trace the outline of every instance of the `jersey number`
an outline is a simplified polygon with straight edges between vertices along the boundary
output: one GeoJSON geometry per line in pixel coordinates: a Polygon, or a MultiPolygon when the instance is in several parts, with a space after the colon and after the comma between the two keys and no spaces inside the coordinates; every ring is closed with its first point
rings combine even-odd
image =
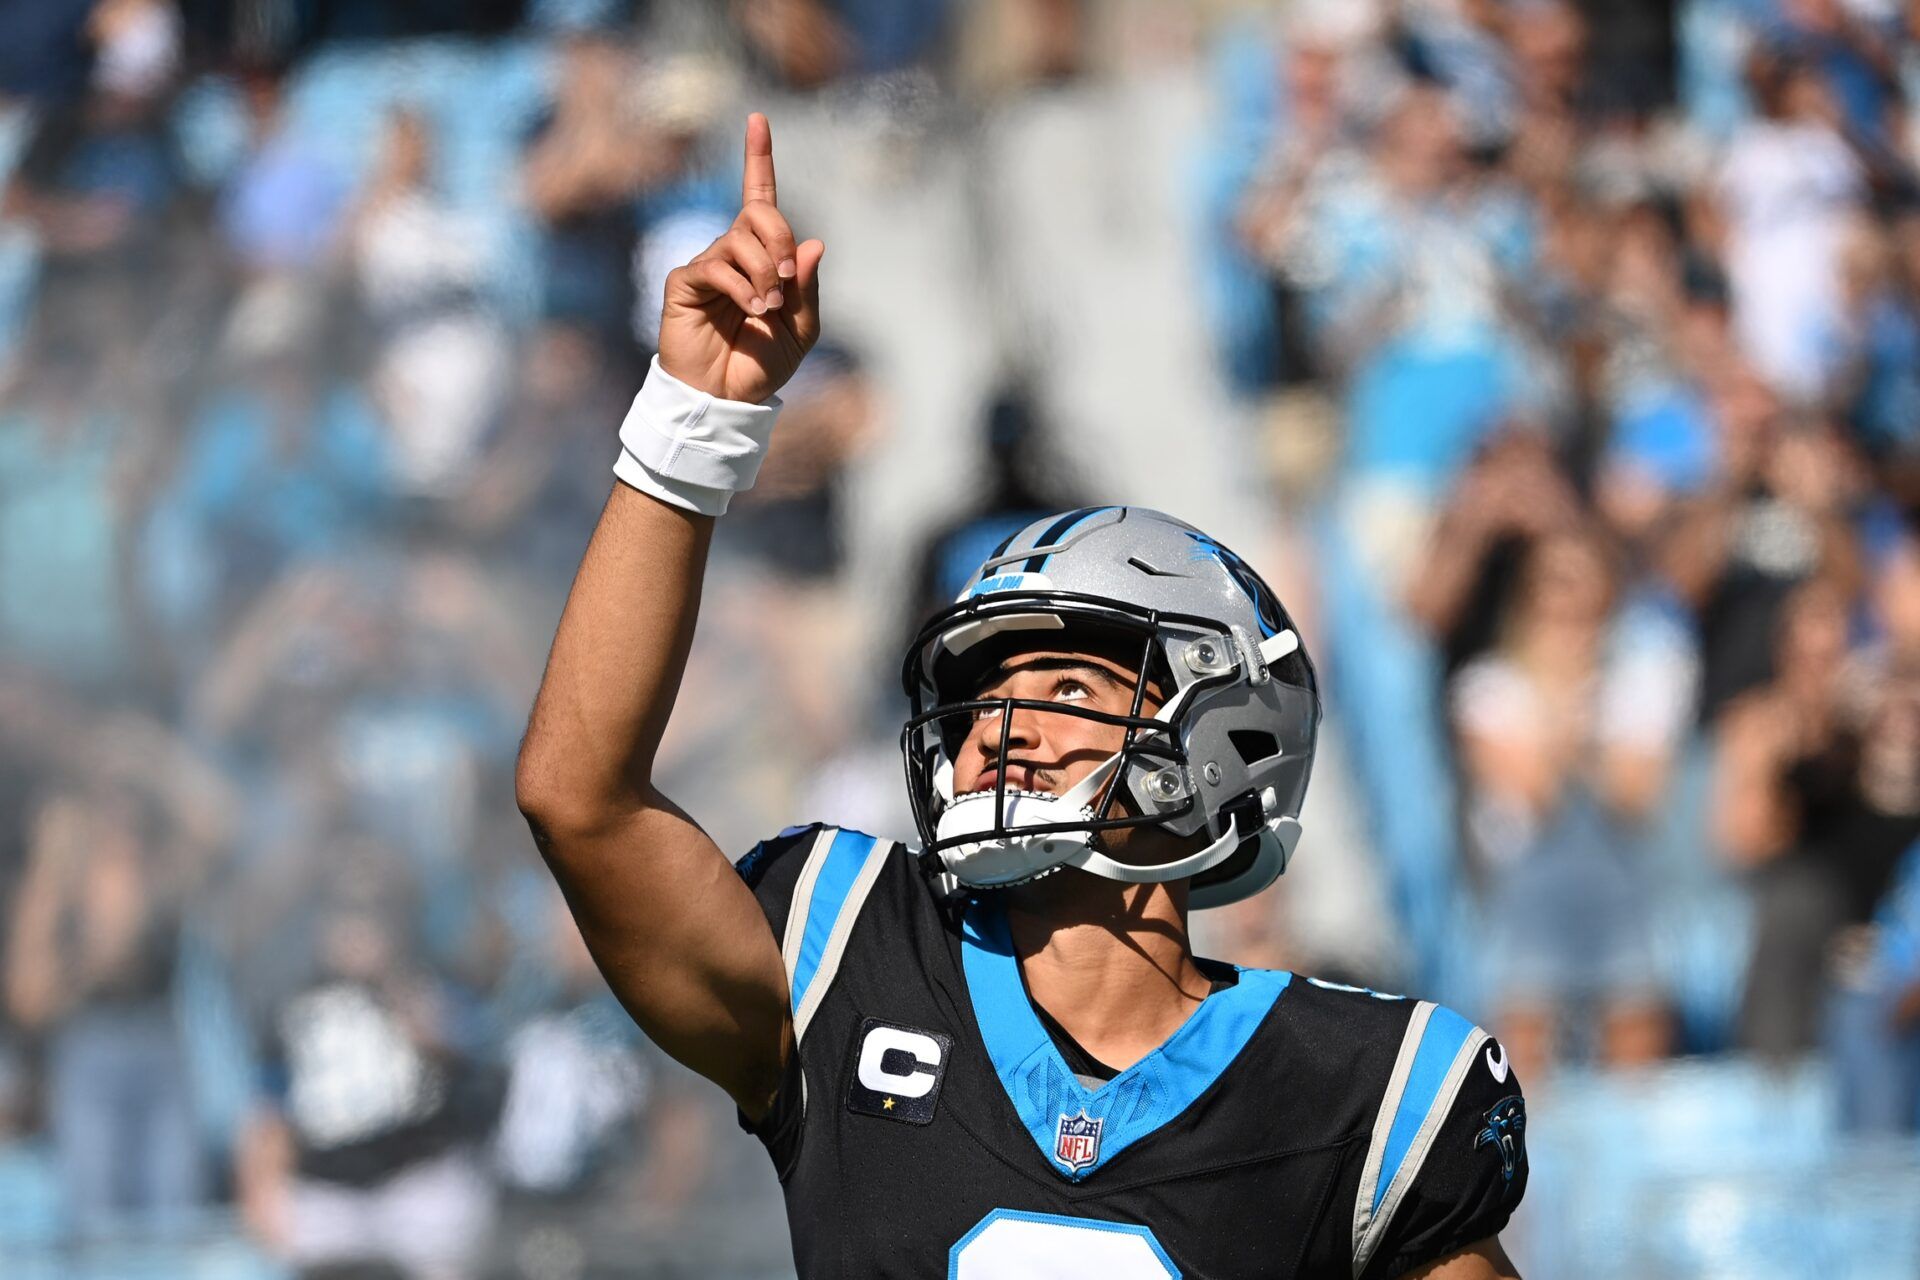
{"type": "Polygon", "coordinates": [[[1181,1274],[1148,1228],[1138,1225],[997,1208],[960,1239],[950,1251],[948,1280],[1064,1280],[1069,1277],[1091,1280],[1179,1280],[1181,1274]]]}

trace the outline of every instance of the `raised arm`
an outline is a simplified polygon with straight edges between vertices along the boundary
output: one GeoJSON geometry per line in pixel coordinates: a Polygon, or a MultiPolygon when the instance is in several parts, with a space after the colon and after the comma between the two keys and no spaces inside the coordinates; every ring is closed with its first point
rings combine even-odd
{"type": "MultiPolygon", "coordinates": [[[[621,475],[641,488],[616,483],[572,586],[521,750],[516,777],[517,800],[604,976],[643,1029],[671,1055],[725,1088],[751,1117],[762,1115],[775,1093],[791,1038],[784,970],[777,945],[749,889],[701,829],[653,787],[653,760],[671,712],[693,635],[713,518],[698,512],[716,492],[657,471],[629,453],[621,475]]],[[[698,393],[728,401],[765,402],[786,382],[818,335],[818,240],[797,244],[777,206],[769,126],[757,114],[748,120],[742,210],[727,234],[668,277],[660,333],[659,369],[698,393]]]]}

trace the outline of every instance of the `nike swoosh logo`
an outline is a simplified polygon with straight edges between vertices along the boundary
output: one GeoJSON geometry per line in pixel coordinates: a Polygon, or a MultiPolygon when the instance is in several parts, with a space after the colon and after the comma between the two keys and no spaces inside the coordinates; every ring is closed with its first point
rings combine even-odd
{"type": "Polygon", "coordinates": [[[1486,1065],[1498,1083],[1504,1084],[1508,1079],[1509,1067],[1504,1048],[1495,1044],[1490,1044],[1486,1051],[1486,1065]],[[1500,1055],[1496,1060],[1495,1053],[1497,1047],[1500,1055]]]}

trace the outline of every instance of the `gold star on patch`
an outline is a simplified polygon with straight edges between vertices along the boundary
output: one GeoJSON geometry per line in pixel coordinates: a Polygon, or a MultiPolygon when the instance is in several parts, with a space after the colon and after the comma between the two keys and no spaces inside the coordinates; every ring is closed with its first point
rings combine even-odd
{"type": "Polygon", "coordinates": [[[895,1106],[895,1100],[888,1096],[883,1103],[883,1109],[891,1111],[895,1106]]]}

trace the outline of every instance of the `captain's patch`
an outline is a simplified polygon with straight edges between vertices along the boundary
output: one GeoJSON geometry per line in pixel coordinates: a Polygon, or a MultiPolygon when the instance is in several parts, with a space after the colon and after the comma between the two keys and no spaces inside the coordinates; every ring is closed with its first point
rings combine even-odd
{"type": "Polygon", "coordinates": [[[846,1096],[849,1111],[921,1125],[931,1122],[952,1045],[950,1036],[869,1018],[861,1026],[855,1050],[855,1065],[846,1096]]]}

